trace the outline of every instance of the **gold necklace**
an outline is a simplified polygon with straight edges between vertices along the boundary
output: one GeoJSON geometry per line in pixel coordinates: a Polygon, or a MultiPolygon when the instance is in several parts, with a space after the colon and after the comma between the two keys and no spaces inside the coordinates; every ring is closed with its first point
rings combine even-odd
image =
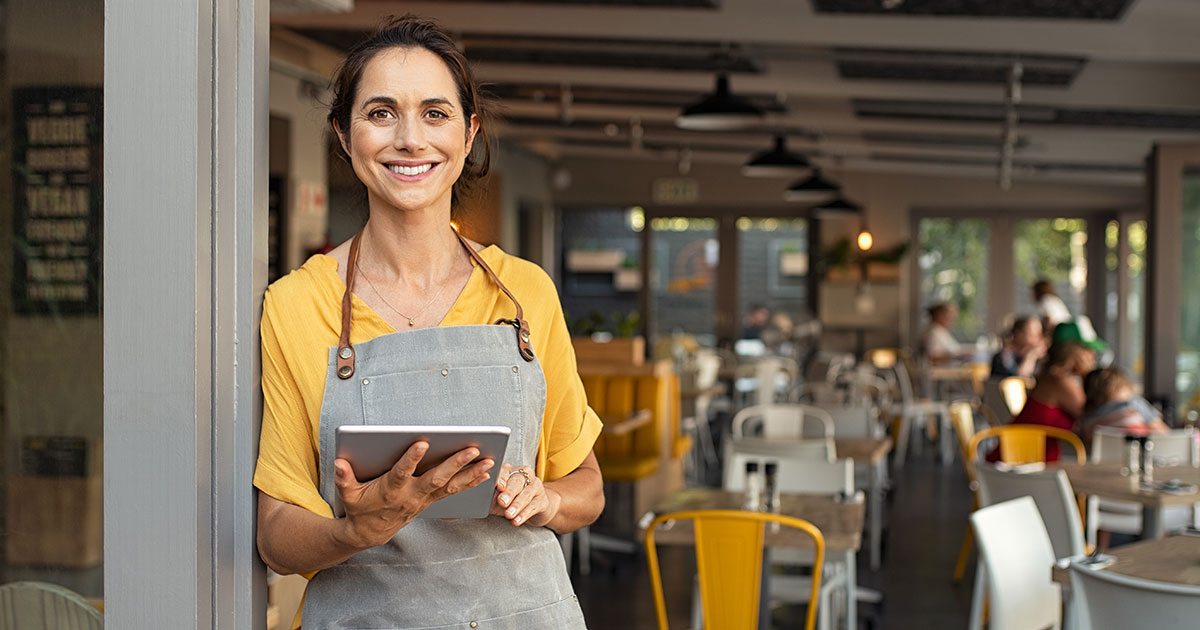
{"type": "Polygon", "coordinates": [[[415,315],[410,317],[401,312],[390,303],[377,288],[362,268],[356,258],[355,265],[359,272],[368,283],[368,284],[385,305],[403,318],[407,320],[410,327],[415,326],[415,320],[425,312],[440,295],[445,286],[446,282],[440,283],[438,289],[435,293],[415,315]]]}

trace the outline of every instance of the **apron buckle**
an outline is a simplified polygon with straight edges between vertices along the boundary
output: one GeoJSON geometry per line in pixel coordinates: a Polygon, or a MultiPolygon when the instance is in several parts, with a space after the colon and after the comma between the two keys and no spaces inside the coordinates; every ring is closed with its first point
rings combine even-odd
{"type": "Polygon", "coordinates": [[[516,330],[519,353],[526,362],[532,362],[535,358],[531,345],[531,334],[527,322],[519,318],[507,319],[501,318],[496,321],[496,324],[511,325],[516,330]]]}

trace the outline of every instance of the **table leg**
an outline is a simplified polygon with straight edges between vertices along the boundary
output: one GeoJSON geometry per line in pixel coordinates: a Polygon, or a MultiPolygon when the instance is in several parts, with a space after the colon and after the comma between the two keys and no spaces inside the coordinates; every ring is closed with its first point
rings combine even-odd
{"type": "Polygon", "coordinates": [[[954,459],[953,450],[954,448],[952,430],[948,413],[941,411],[937,414],[939,425],[939,442],[940,458],[942,466],[947,466],[952,464],[954,459]]]}
{"type": "Polygon", "coordinates": [[[846,552],[846,574],[845,591],[847,623],[846,630],[856,630],[857,626],[857,596],[856,592],[857,586],[856,553],[853,549],[846,552]]]}
{"type": "Polygon", "coordinates": [[[1161,508],[1147,506],[1143,506],[1143,519],[1142,538],[1146,540],[1155,540],[1163,538],[1164,534],[1164,526],[1161,508]]]}
{"type": "Polygon", "coordinates": [[[881,562],[881,547],[883,492],[886,459],[882,458],[872,466],[869,491],[870,499],[868,519],[870,554],[870,566],[873,571],[879,570],[881,562]]]}
{"type": "Polygon", "coordinates": [[[758,623],[757,627],[761,630],[770,630],[771,626],[770,593],[770,579],[771,571],[770,552],[769,548],[764,547],[760,583],[760,589],[758,623]]]}

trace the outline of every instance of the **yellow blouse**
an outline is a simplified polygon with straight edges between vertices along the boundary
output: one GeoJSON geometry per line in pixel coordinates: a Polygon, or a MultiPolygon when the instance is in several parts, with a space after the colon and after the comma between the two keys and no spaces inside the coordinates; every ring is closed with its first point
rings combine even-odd
{"type": "MultiPolygon", "coordinates": [[[[341,323],[341,302],[345,287],[332,257],[316,254],[301,267],[272,284],[266,292],[261,323],[263,411],[261,438],[254,485],[269,496],[331,518],[331,507],[320,497],[318,471],[319,419],[326,377],[329,347],[337,346],[341,323]]],[[[521,303],[531,330],[531,342],[546,378],[546,405],[536,461],[537,476],[553,481],[573,471],[588,455],[601,429],[601,422],[587,402],[554,283],[540,267],[490,246],[478,253],[521,303]]],[[[514,305],[478,265],[440,326],[487,324],[516,316],[514,305]]],[[[354,295],[352,344],[397,331],[354,295]]]]}

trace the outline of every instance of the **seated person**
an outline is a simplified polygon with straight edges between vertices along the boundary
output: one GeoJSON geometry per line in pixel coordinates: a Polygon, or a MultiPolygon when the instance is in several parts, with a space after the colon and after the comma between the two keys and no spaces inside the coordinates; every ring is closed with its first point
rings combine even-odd
{"type": "MultiPolygon", "coordinates": [[[[1033,388],[1030,392],[1025,405],[1013,420],[1013,424],[1035,424],[1055,427],[1074,431],[1077,420],[1082,417],[1086,398],[1081,380],[1083,376],[1095,368],[1095,355],[1085,346],[1075,343],[1055,343],[1048,351],[1033,388]]],[[[1048,438],[1045,453],[1047,462],[1056,462],[1059,457],[1058,440],[1048,438]]]]}
{"type": "Polygon", "coordinates": [[[1081,433],[1086,443],[1090,443],[1093,432],[1099,427],[1116,427],[1129,434],[1140,436],[1167,432],[1169,428],[1162,420],[1161,413],[1140,396],[1135,395],[1129,378],[1118,368],[1110,367],[1095,370],[1087,374],[1083,382],[1086,399],[1084,414],[1081,424],[1081,433]]]}
{"type": "Polygon", "coordinates": [[[743,318],[743,325],[741,335],[741,339],[759,339],[769,322],[771,313],[767,306],[762,304],[753,304],[743,318]]]}
{"type": "Polygon", "coordinates": [[[938,364],[968,357],[973,353],[974,347],[967,348],[961,345],[955,338],[951,330],[957,314],[957,308],[952,304],[943,302],[932,305],[927,310],[930,320],[928,327],[921,337],[920,344],[921,355],[927,358],[931,363],[938,364]]]}
{"type": "Polygon", "coordinates": [[[1056,325],[1071,319],[1071,314],[1067,306],[1057,293],[1052,282],[1044,278],[1039,278],[1032,287],[1033,296],[1039,316],[1045,330],[1053,330],[1056,325]]]}
{"type": "Polygon", "coordinates": [[[1026,316],[1017,318],[1014,322],[1005,345],[992,359],[990,376],[1000,378],[1013,376],[1030,377],[1034,376],[1038,361],[1046,354],[1046,346],[1041,322],[1039,318],[1026,316]]]}

